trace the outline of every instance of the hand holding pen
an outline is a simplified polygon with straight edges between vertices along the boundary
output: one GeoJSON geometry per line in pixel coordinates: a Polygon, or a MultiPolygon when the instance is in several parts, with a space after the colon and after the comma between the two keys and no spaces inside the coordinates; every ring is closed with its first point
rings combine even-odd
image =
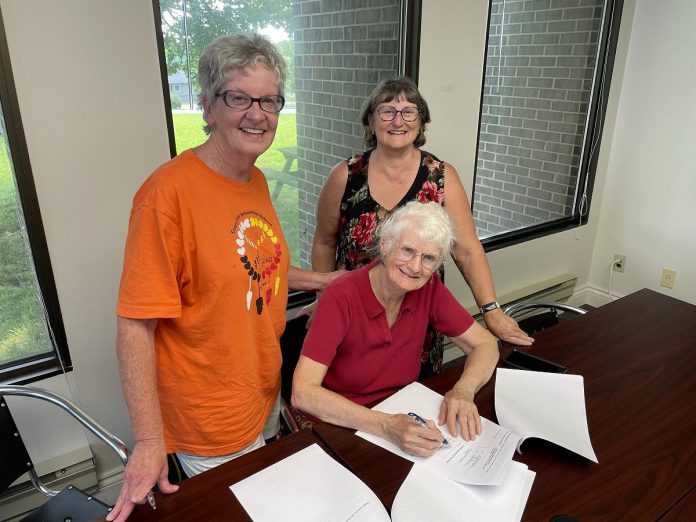
{"type": "Polygon", "coordinates": [[[124,473],[124,479],[119,496],[111,512],[107,515],[106,520],[112,522],[125,522],[131,513],[138,504],[144,504],[153,510],[158,509],[153,489],[156,484],[160,494],[168,495],[178,490],[179,486],[171,484],[168,479],[168,469],[166,455],[166,448],[160,439],[137,441],[133,451],[129,456],[124,473]]]}
{"type": "Polygon", "coordinates": [[[150,490],[147,495],[147,500],[152,509],[155,510],[157,509],[154,494],[152,490],[150,490]]]}
{"type": "MultiPolygon", "coordinates": [[[[429,429],[438,431],[439,434],[442,434],[435,428],[430,427],[426,420],[417,414],[413,412],[408,412],[408,416],[419,425],[429,429]]],[[[449,441],[443,436],[442,445],[448,445],[449,441]]]]}

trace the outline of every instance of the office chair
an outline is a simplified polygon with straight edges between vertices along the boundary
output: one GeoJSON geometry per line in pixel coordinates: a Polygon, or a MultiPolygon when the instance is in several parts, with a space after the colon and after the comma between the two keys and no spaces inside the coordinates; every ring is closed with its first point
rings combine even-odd
{"type": "Polygon", "coordinates": [[[129,453],[123,442],[110,433],[70,401],[54,393],[38,388],[14,385],[0,385],[0,492],[5,490],[20,476],[27,472],[34,487],[50,499],[21,520],[24,522],[59,521],[85,522],[108,513],[111,508],[75,487],[71,485],[60,491],[52,490],[41,482],[3,396],[23,396],[46,401],[64,410],[113,450],[125,466],[129,453]]]}
{"type": "Polygon", "coordinates": [[[288,321],[284,332],[280,340],[282,356],[281,379],[281,415],[290,432],[294,433],[305,427],[311,426],[312,422],[299,410],[291,406],[292,382],[294,371],[298,361],[307,331],[308,316],[303,315],[288,321]]]}
{"type": "Polygon", "coordinates": [[[523,301],[503,308],[503,312],[508,316],[512,317],[526,310],[532,310],[545,309],[549,311],[532,315],[519,321],[520,328],[530,335],[555,325],[559,324],[559,310],[578,315],[583,315],[588,312],[584,309],[562,303],[548,302],[523,301]]]}

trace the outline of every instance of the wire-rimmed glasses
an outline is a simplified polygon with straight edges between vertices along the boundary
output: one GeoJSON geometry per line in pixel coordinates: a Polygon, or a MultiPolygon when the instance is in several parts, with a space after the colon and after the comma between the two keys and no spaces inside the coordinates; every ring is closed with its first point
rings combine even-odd
{"type": "Polygon", "coordinates": [[[382,106],[376,110],[377,113],[382,121],[390,121],[394,120],[397,114],[400,114],[404,122],[413,122],[417,120],[420,114],[418,107],[404,107],[403,109],[399,110],[391,106],[382,106]]]}
{"type": "Polygon", "coordinates": [[[432,272],[440,261],[440,256],[432,253],[426,253],[420,254],[413,248],[407,245],[402,245],[395,250],[395,259],[400,262],[409,263],[416,257],[420,257],[422,268],[432,272]]]}
{"type": "Polygon", "coordinates": [[[283,108],[285,103],[284,97],[279,95],[267,95],[259,98],[255,98],[241,92],[232,90],[226,90],[216,94],[216,97],[221,97],[226,106],[235,110],[246,110],[250,108],[254,102],[257,102],[262,111],[275,114],[280,112],[283,108]]]}

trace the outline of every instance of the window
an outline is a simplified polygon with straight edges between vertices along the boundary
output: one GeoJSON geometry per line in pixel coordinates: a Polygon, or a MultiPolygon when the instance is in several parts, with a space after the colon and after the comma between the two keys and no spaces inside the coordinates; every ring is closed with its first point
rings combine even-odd
{"type": "Polygon", "coordinates": [[[34,186],[18,109],[2,18],[0,12],[0,383],[24,383],[71,369],[71,365],[34,186]]]}
{"type": "Polygon", "coordinates": [[[273,147],[259,158],[257,165],[265,174],[290,250],[293,264],[309,268],[317,198],[330,169],[337,163],[364,149],[362,126],[359,121],[360,107],[375,85],[382,79],[404,72],[407,55],[403,48],[405,25],[416,28],[415,15],[419,1],[383,0],[379,2],[320,0],[278,0],[259,3],[242,4],[229,0],[160,0],[159,11],[166,71],[163,75],[171,85],[178,77],[183,85],[179,95],[183,104],[178,108],[171,100],[175,154],[203,142],[206,138],[202,130],[203,121],[196,105],[197,89],[196,66],[202,48],[217,36],[254,30],[269,36],[276,44],[288,63],[289,75],[286,87],[286,108],[282,111],[273,147]]]}
{"type": "Polygon", "coordinates": [[[610,0],[537,0],[521,2],[500,0],[491,0],[474,192],[472,207],[478,233],[489,250],[508,242],[586,223],[608,92],[622,2],[610,0]]]}

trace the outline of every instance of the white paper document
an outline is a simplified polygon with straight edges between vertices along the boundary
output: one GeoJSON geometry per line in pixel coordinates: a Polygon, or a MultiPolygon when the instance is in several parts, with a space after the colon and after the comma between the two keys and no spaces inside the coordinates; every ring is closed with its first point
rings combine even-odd
{"type": "Polygon", "coordinates": [[[495,389],[495,406],[497,418],[500,424],[512,430],[521,436],[517,449],[526,438],[535,437],[547,440],[572,451],[594,462],[598,462],[590,440],[586,414],[583,377],[578,375],[559,374],[499,368],[497,371],[495,389]]]}
{"type": "Polygon", "coordinates": [[[536,474],[523,464],[513,461],[510,466],[502,484],[498,486],[470,486],[456,483],[440,475],[426,466],[415,463],[397,494],[392,509],[392,521],[397,522],[421,522],[425,520],[444,522],[476,521],[481,522],[516,522],[520,521],[536,474]]]}
{"type": "MultiPolygon", "coordinates": [[[[482,433],[472,442],[450,436],[446,426],[439,427],[450,444],[444,445],[431,457],[424,458],[411,455],[401,450],[398,446],[378,436],[358,431],[357,435],[402,457],[425,466],[452,480],[466,484],[485,485],[496,485],[502,483],[519,440],[516,434],[482,417],[482,433]]],[[[391,414],[414,412],[426,419],[432,419],[437,423],[442,396],[419,383],[415,382],[402,389],[373,408],[375,410],[391,414]]]]}
{"type": "Polygon", "coordinates": [[[329,456],[318,445],[314,444],[229,487],[254,522],[296,521],[301,522],[315,521],[320,522],[388,522],[390,518],[386,510],[376,495],[359,479],[329,456]]]}

